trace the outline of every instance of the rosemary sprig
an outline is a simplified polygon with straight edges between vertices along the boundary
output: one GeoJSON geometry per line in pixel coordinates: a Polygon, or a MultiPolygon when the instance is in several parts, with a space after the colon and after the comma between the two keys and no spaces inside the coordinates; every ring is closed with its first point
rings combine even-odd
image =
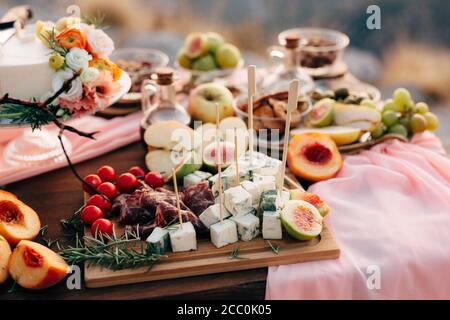
{"type": "Polygon", "coordinates": [[[37,237],[36,240],[38,242],[49,248],[50,248],[55,244],[58,242],[58,238],[53,240],[44,236],[46,235],[48,229],[48,225],[46,225],[41,228],[37,237]]]}
{"type": "Polygon", "coordinates": [[[10,289],[8,291],[9,295],[10,294],[21,291],[22,290],[22,286],[21,288],[20,285],[19,286],[15,280],[14,280],[12,285],[10,289]]]}
{"type": "Polygon", "coordinates": [[[235,244],[234,248],[233,249],[230,254],[230,259],[249,259],[244,257],[239,256],[240,249],[239,244],[235,244]]]}
{"type": "Polygon", "coordinates": [[[64,57],[65,57],[69,50],[64,47],[59,45],[56,39],[56,35],[54,27],[51,32],[50,30],[48,33],[48,38],[44,37],[48,44],[51,50],[55,53],[57,53],[64,57]]]}
{"type": "Polygon", "coordinates": [[[83,232],[84,226],[83,222],[81,220],[81,212],[84,207],[85,206],[81,206],[76,212],[74,212],[70,218],[60,220],[61,225],[66,232],[65,233],[66,237],[73,239],[75,238],[83,232]]]}
{"type": "Polygon", "coordinates": [[[12,123],[19,124],[30,124],[33,130],[37,129],[44,125],[48,124],[57,119],[56,114],[52,112],[48,112],[43,109],[39,108],[24,108],[22,105],[10,103],[6,103],[0,106],[0,118],[4,118],[9,119],[12,123]]]}
{"type": "Polygon", "coordinates": [[[85,263],[89,266],[99,265],[113,270],[117,270],[147,266],[150,268],[164,256],[160,255],[147,253],[147,245],[143,242],[137,247],[135,243],[141,239],[135,234],[127,231],[123,236],[117,237],[114,232],[113,236],[104,235],[97,238],[85,236],[81,239],[77,239],[75,247],[70,246],[66,248],[60,248],[59,254],[70,264],[76,264],[85,263]]]}
{"type": "Polygon", "coordinates": [[[275,245],[272,244],[271,241],[267,240],[269,241],[266,241],[269,246],[269,247],[275,254],[279,254],[280,250],[280,245],[277,244],[275,245]]]}

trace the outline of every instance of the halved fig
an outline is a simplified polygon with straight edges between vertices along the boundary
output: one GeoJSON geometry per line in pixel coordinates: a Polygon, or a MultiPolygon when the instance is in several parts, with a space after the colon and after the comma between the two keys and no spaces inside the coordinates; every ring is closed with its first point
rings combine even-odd
{"type": "Polygon", "coordinates": [[[312,126],[317,127],[324,127],[329,125],[333,122],[334,118],[334,107],[335,101],[329,98],[325,98],[315,103],[311,111],[308,116],[308,121],[312,126]]]}
{"type": "Polygon", "coordinates": [[[286,202],[281,214],[281,221],[287,232],[293,237],[299,240],[309,240],[318,236],[322,230],[322,222],[323,218],[315,207],[306,201],[298,200],[290,200],[286,202]]]}

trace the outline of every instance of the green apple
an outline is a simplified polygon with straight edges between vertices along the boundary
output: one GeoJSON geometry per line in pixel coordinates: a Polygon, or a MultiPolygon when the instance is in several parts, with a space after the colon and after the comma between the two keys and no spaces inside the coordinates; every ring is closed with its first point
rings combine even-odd
{"type": "Polygon", "coordinates": [[[212,53],[215,53],[218,48],[224,43],[224,39],[220,34],[213,32],[207,32],[206,35],[208,51],[212,53]]]}
{"type": "Polygon", "coordinates": [[[232,116],[234,112],[233,109],[234,99],[230,90],[221,84],[213,83],[206,83],[200,85],[191,91],[189,99],[189,111],[194,119],[204,122],[209,122],[216,123],[216,104],[219,104],[219,113],[220,119],[232,116]]]}
{"type": "Polygon", "coordinates": [[[239,49],[235,46],[231,44],[227,43],[220,45],[215,54],[218,65],[223,69],[229,68],[233,68],[237,66],[239,62],[241,55],[239,49]]]}
{"type": "Polygon", "coordinates": [[[206,71],[217,69],[217,66],[215,61],[212,55],[208,54],[208,55],[197,58],[192,64],[192,68],[193,70],[206,71]]]}
{"type": "Polygon", "coordinates": [[[201,33],[195,32],[197,33],[192,33],[188,35],[185,41],[184,48],[185,54],[188,58],[193,59],[194,59],[202,55],[207,52],[208,48],[207,47],[207,39],[205,35],[201,33]]]}

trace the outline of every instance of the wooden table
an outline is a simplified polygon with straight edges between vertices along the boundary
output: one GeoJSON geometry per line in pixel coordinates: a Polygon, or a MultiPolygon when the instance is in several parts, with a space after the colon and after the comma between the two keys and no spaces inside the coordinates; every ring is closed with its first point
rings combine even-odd
{"type": "MultiPolygon", "coordinates": [[[[0,285],[0,300],[9,299],[147,299],[161,298],[196,299],[264,299],[267,273],[267,268],[171,280],[167,280],[138,284],[95,289],[68,290],[64,280],[53,288],[37,291],[31,291],[20,288],[11,293],[7,293],[13,283],[10,279],[4,284],[0,285]]],[[[80,185],[68,168],[64,168],[9,185],[7,190],[14,193],[21,199],[37,211],[40,216],[42,225],[48,225],[47,237],[53,239],[63,237],[63,231],[60,225],[60,220],[69,216],[81,206],[83,200],[80,185]]],[[[124,172],[132,165],[144,166],[143,160],[145,152],[140,142],[131,145],[94,159],[78,164],[77,169],[82,176],[95,172],[101,165],[107,164],[112,166],[119,172],[124,172]]]]}

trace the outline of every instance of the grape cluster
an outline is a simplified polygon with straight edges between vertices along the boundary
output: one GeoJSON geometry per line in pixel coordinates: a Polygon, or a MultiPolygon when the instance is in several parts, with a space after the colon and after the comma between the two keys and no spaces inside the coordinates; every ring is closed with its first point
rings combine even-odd
{"type": "Polygon", "coordinates": [[[399,88],[394,91],[393,98],[386,100],[382,109],[382,122],[372,133],[373,138],[377,138],[386,133],[400,134],[406,137],[413,134],[422,132],[426,130],[434,131],[438,128],[439,122],[436,115],[429,111],[428,105],[424,102],[414,103],[408,90],[403,88],[399,88]]]}

